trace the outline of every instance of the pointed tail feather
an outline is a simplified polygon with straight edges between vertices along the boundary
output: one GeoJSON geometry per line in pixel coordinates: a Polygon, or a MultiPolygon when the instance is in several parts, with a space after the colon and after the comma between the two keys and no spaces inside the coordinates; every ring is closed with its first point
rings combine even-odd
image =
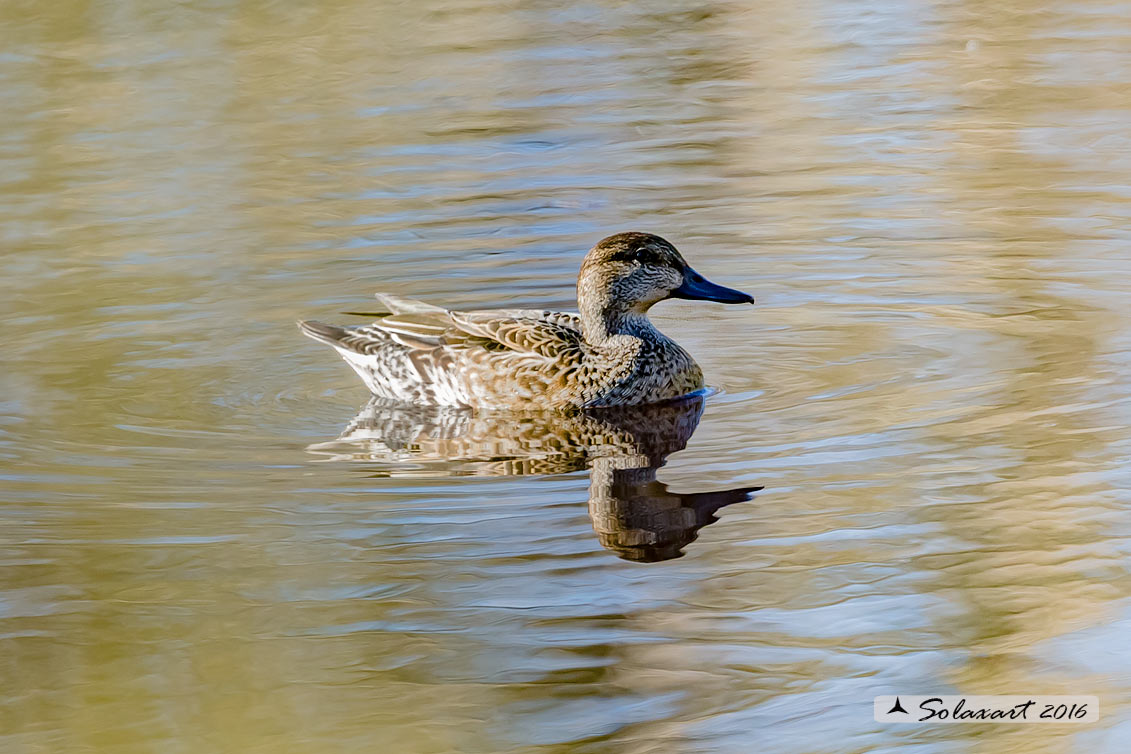
{"type": "Polygon", "coordinates": [[[311,338],[335,347],[340,347],[342,339],[349,335],[348,331],[344,328],[315,321],[298,321],[298,326],[303,333],[311,338]]]}
{"type": "Polygon", "coordinates": [[[413,299],[409,299],[391,294],[378,292],[374,294],[376,299],[393,314],[445,314],[448,312],[444,308],[413,299]]]}

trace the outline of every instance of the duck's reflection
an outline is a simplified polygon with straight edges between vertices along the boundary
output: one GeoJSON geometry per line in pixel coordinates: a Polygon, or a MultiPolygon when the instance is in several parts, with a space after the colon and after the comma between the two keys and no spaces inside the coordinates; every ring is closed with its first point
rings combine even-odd
{"type": "Polygon", "coordinates": [[[554,474],[590,468],[589,514],[600,544],[623,559],[650,563],[680,557],[683,548],[695,539],[699,529],[718,520],[714,514],[724,506],[748,500],[760,487],[745,487],[716,492],[678,493],[656,479],[656,473],[669,455],[684,448],[698,424],[703,408],[703,397],[694,397],[648,406],[594,409],[568,414],[493,414],[441,408],[410,408],[372,400],[362,408],[337,440],[310,446],[309,450],[340,460],[379,462],[384,475],[397,476],[554,474]]]}

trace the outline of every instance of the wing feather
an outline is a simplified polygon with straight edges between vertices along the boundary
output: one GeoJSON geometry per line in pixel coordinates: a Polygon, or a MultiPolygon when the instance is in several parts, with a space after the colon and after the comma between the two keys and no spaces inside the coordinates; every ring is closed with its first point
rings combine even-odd
{"type": "Polygon", "coordinates": [[[361,354],[372,354],[393,342],[411,350],[425,352],[447,347],[459,350],[480,348],[489,351],[507,351],[550,359],[558,359],[580,351],[582,341],[580,317],[576,314],[532,309],[507,309],[454,312],[422,302],[379,292],[375,296],[391,314],[366,325],[340,327],[311,322],[301,324],[305,334],[339,348],[361,354]]]}
{"type": "Polygon", "coordinates": [[[581,323],[580,316],[574,313],[535,309],[497,309],[495,310],[479,310],[459,314],[464,315],[469,314],[479,318],[487,319],[491,318],[503,320],[510,319],[533,320],[572,329],[581,332],[581,323]]]}
{"type": "Polygon", "coordinates": [[[528,318],[498,317],[495,312],[474,312],[468,313],[452,312],[449,317],[453,325],[464,333],[499,344],[511,351],[534,354],[548,358],[559,358],[567,352],[579,350],[581,343],[581,334],[578,330],[539,319],[528,318]]]}

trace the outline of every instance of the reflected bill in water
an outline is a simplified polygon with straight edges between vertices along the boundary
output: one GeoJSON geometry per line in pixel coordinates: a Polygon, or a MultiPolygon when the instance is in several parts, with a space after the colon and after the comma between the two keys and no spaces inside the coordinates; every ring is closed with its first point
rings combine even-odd
{"type": "Polygon", "coordinates": [[[653,405],[580,410],[572,413],[493,413],[441,407],[410,407],[371,399],[335,440],[307,447],[330,460],[374,463],[379,476],[538,475],[590,470],[589,515],[601,545],[623,559],[640,562],[655,562],[679,557],[701,528],[718,520],[714,514],[724,506],[749,500],[761,487],[745,487],[713,492],[684,493],[671,490],[655,476],[670,454],[683,449],[698,425],[705,401],[701,395],[653,405]]]}

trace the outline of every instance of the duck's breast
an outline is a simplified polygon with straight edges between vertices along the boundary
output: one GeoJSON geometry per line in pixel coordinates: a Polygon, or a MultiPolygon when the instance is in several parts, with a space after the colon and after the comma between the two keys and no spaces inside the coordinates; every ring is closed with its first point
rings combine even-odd
{"type": "Polygon", "coordinates": [[[703,387],[702,372],[690,355],[670,339],[655,340],[632,338],[631,348],[626,344],[625,353],[619,364],[607,370],[608,379],[601,390],[585,404],[593,406],[637,405],[657,402],[685,395],[703,387]]]}

